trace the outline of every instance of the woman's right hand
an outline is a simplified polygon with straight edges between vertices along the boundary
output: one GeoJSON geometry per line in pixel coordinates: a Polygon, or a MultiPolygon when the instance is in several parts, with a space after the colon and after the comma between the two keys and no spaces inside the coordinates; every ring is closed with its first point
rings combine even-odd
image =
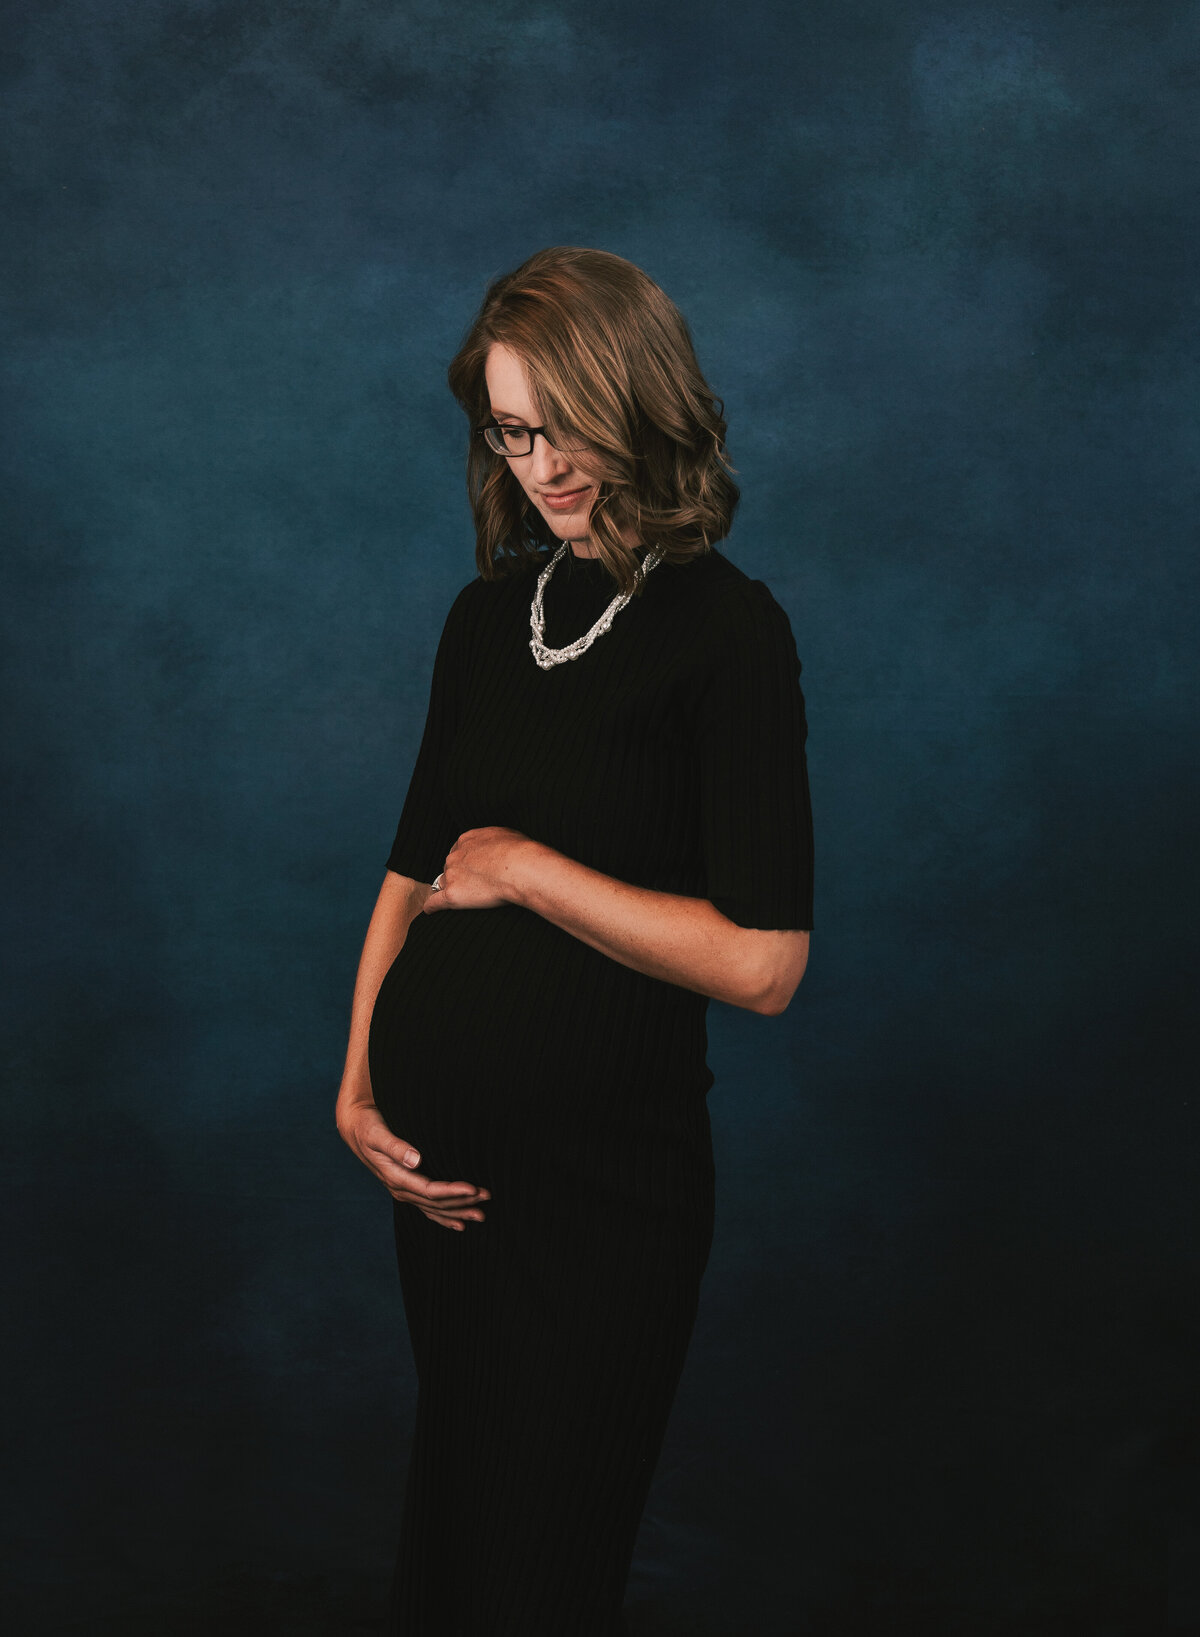
{"type": "Polygon", "coordinates": [[[416,1205],[429,1219],[461,1232],[469,1220],[484,1221],[480,1205],[491,1197],[489,1191],[465,1182],[444,1182],[425,1177],[415,1168],[421,1161],[417,1150],[390,1130],[374,1102],[357,1100],[343,1104],[339,1099],[336,1115],[337,1129],[347,1145],[398,1202],[416,1205]]]}

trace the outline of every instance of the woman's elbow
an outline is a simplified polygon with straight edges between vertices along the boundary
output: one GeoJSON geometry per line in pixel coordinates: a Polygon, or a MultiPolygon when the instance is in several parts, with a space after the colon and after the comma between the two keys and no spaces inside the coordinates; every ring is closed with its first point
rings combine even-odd
{"type": "Polygon", "coordinates": [[[776,961],[771,978],[755,1009],[765,1016],[777,1016],[786,1011],[802,980],[807,967],[809,948],[809,934],[804,932],[784,934],[788,941],[783,958],[776,961]]]}

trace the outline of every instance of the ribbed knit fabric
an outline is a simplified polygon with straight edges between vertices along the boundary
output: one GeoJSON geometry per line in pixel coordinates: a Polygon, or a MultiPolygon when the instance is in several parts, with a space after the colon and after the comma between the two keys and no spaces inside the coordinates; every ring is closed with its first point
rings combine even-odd
{"type": "MultiPolygon", "coordinates": [[[[455,1233],[406,1204],[393,1208],[400,1279],[420,1388],[390,1618],[396,1637],[614,1637],[625,1630],[620,1607],[638,1526],[691,1335],[712,1235],[714,1196],[704,996],[631,970],[518,905],[417,916],[379,991],[368,1055],[375,1097],[391,1129],[420,1148],[424,1175],[487,1186],[486,1220],[455,1233]]],[[[654,890],[707,898],[740,927],[811,927],[812,849],[800,668],[788,618],[768,590],[715,550],[685,565],[661,564],[585,655],[543,673],[528,648],[535,570],[466,585],[452,604],[435,658],[427,723],[387,868],[430,883],[463,830],[508,825],[603,873],[654,890]]],[[[584,634],[617,590],[602,563],[566,554],[545,591],[546,642],[559,647],[584,634]]]]}

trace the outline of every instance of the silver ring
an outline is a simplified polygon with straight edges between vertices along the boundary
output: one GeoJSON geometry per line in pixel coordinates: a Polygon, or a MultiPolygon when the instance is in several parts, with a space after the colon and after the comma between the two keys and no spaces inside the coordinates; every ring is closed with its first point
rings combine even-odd
{"type": "Polygon", "coordinates": [[[431,885],[431,891],[438,891],[442,890],[442,884],[443,876],[441,872],[439,873],[431,885]]]}

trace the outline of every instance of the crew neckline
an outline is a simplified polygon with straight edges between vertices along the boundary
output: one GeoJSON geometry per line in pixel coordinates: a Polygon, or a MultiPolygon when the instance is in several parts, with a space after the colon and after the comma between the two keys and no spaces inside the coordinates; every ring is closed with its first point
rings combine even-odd
{"type": "MultiPolygon", "coordinates": [[[[592,572],[601,571],[606,574],[609,572],[602,559],[597,556],[586,557],[578,555],[568,546],[567,556],[570,560],[572,570],[579,569],[585,572],[592,572]]],[[[639,562],[644,561],[646,553],[643,549],[639,562]]]]}

